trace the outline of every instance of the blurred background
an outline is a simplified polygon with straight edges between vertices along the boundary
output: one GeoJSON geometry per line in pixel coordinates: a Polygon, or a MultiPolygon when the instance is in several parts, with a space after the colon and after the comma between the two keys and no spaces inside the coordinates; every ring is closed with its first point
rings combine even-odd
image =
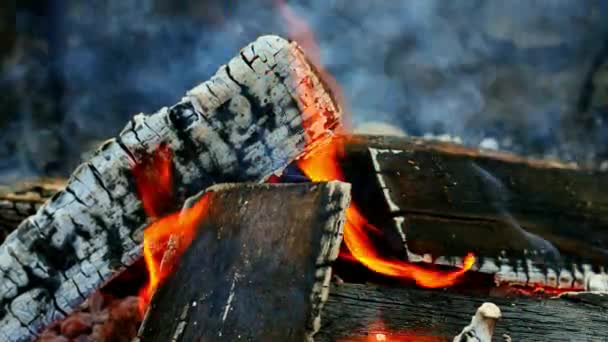
{"type": "Polygon", "coordinates": [[[592,167],[608,167],[608,109],[608,2],[604,0],[573,1],[569,0],[477,0],[455,1],[431,0],[387,1],[340,0],[254,1],[191,0],[118,0],[96,1],[54,0],[0,1],[0,183],[9,183],[24,177],[43,175],[68,175],[82,157],[100,141],[116,135],[136,112],[150,113],[177,102],[188,89],[205,80],[249,42],[263,34],[274,33],[298,39],[300,29],[313,31],[322,65],[339,81],[355,129],[396,134],[444,136],[473,146],[480,145],[540,157],[558,158],[592,167]],[[285,5],[306,25],[299,27],[285,17],[285,5]]]}

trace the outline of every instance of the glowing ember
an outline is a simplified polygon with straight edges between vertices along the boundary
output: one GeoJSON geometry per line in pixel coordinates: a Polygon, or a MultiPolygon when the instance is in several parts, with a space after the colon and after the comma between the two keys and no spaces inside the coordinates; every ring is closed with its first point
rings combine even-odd
{"type": "Polygon", "coordinates": [[[359,333],[362,336],[355,336],[338,340],[341,342],[437,342],[447,340],[441,336],[433,336],[430,331],[420,330],[415,330],[407,331],[409,330],[393,331],[387,328],[382,320],[378,319],[368,324],[366,335],[359,333]]]}
{"type": "MultiPolygon", "coordinates": [[[[456,283],[461,276],[472,267],[475,259],[471,253],[465,257],[463,268],[455,271],[442,271],[432,270],[394,258],[387,258],[379,254],[370,238],[370,234],[381,234],[381,231],[369,223],[353,203],[346,211],[346,220],[344,228],[344,242],[353,258],[373,271],[389,276],[414,280],[419,286],[430,288],[438,288],[451,286],[456,283]]],[[[317,149],[307,158],[299,161],[298,166],[311,180],[318,181],[344,180],[343,174],[339,166],[339,159],[343,152],[343,139],[334,139],[330,145],[322,146],[323,150],[317,149]]],[[[345,257],[344,252],[340,256],[345,257]]]]}
{"type": "MultiPolygon", "coordinates": [[[[149,277],[148,283],[140,292],[140,308],[143,313],[159,283],[167,276],[172,265],[161,268],[161,263],[166,245],[170,238],[178,242],[174,246],[175,259],[184,252],[194,238],[198,224],[203,218],[208,208],[209,196],[205,195],[193,207],[166,216],[154,222],[144,230],[143,254],[149,277]]],[[[145,160],[134,168],[133,173],[135,177],[137,189],[145,211],[148,216],[157,218],[166,213],[173,203],[172,162],[170,150],[163,144],[149,160],[145,160]]]]}
{"type": "Polygon", "coordinates": [[[571,292],[576,292],[581,291],[580,289],[568,288],[556,288],[541,284],[529,284],[525,285],[513,284],[503,284],[495,289],[494,292],[495,295],[500,295],[507,296],[518,295],[530,297],[545,298],[549,297],[558,296],[564,293],[571,292]]]}

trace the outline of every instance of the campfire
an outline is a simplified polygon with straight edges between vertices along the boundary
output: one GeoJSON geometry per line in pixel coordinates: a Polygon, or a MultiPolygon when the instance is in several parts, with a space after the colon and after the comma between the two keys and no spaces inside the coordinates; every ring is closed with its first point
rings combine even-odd
{"type": "MultiPolygon", "coordinates": [[[[606,322],[602,296],[588,293],[608,290],[605,223],[606,194],[591,181],[608,182],[606,175],[561,163],[528,159],[509,154],[419,138],[357,135],[349,130],[337,82],[322,68],[314,51],[307,54],[297,42],[264,35],[243,49],[210,79],[190,90],[180,102],[151,115],[136,115],[116,138],[107,141],[62,184],[45,193],[38,184],[1,195],[0,211],[15,227],[0,246],[0,341],[193,341],[197,340],[442,341],[491,340],[495,330],[504,338],[535,339],[538,333],[559,335],[565,320],[585,315],[585,327],[568,327],[570,333],[591,336],[606,322]]],[[[315,41],[286,6],[279,5],[284,14],[309,48],[315,41]]]]}

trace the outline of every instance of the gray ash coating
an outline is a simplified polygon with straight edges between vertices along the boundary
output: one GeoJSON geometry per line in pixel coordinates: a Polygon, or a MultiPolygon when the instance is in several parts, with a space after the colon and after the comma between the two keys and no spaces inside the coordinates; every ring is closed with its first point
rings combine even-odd
{"type": "MultiPolygon", "coordinates": [[[[341,86],[355,126],[371,121],[387,122],[413,135],[446,134],[462,137],[464,144],[477,145],[485,138],[495,138],[501,148],[527,154],[587,162],[608,155],[607,62],[608,21],[604,19],[608,4],[603,1],[507,1],[477,0],[457,3],[438,0],[414,2],[385,2],[300,0],[288,2],[294,12],[309,24],[320,47],[321,62],[341,86]]],[[[98,141],[115,135],[136,112],[152,112],[166,103],[174,103],[184,91],[208,77],[245,44],[262,34],[277,33],[286,36],[292,33],[272,0],[228,2],[216,0],[175,2],[166,0],[87,2],[68,0],[59,2],[20,1],[16,8],[1,5],[2,31],[0,89],[5,95],[0,101],[0,183],[8,183],[23,176],[41,174],[69,174],[84,151],[93,148],[98,141]]]]}

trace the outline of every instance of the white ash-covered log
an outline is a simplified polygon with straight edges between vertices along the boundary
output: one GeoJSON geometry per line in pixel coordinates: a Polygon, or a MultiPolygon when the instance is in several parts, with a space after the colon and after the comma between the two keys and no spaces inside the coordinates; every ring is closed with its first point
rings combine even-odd
{"type": "Polygon", "coordinates": [[[239,55],[220,68],[212,78],[194,88],[177,104],[151,115],[137,115],[116,138],[103,144],[89,161],[81,165],[71,176],[66,187],[9,235],[0,247],[0,341],[29,341],[51,322],[63,318],[95,290],[141,256],[142,233],[149,220],[142,207],[131,171],[161,147],[166,147],[173,155],[173,206],[178,209],[186,198],[213,184],[223,182],[260,181],[284,167],[318,142],[323,141],[339,123],[340,109],[329,91],[297,45],[276,36],[264,36],[242,49],[239,55]]]}
{"type": "Polygon", "coordinates": [[[321,309],[328,296],[332,270],[331,263],[338,255],[346,209],[350,202],[350,184],[338,182],[316,183],[259,185],[243,184],[218,186],[210,189],[207,215],[197,225],[197,235],[173,271],[155,293],[140,332],[140,341],[213,341],[217,340],[236,341],[311,341],[320,324],[321,309]]]}

